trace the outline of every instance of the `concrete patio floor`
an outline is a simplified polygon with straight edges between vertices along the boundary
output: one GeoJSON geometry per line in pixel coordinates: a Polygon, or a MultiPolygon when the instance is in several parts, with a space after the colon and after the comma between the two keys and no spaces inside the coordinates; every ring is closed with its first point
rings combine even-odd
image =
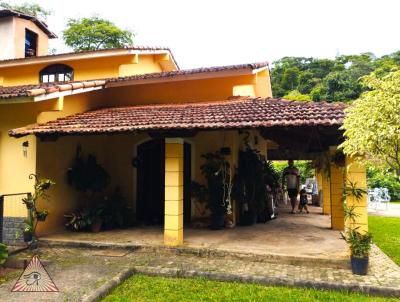
{"type": "MultiPolygon", "coordinates": [[[[224,251],[234,253],[251,254],[259,256],[267,255],[281,257],[329,260],[339,260],[348,259],[346,244],[339,232],[330,229],[330,217],[321,214],[321,208],[315,207],[310,207],[311,214],[289,214],[289,209],[279,209],[278,219],[262,224],[257,224],[252,226],[240,227],[215,231],[207,229],[184,228],[184,248],[219,251],[224,251]]],[[[141,247],[163,247],[163,233],[161,227],[139,227],[121,230],[105,231],[98,233],[64,231],[54,234],[39,238],[45,243],[80,244],[84,243],[110,246],[114,245],[119,247],[123,246],[128,247],[136,246],[141,247]]]]}

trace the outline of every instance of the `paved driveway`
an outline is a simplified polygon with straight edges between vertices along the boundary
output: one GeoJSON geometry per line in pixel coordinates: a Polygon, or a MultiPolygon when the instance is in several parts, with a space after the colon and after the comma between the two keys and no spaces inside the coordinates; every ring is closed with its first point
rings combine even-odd
{"type": "Polygon", "coordinates": [[[380,205],[377,209],[373,209],[369,208],[368,212],[370,216],[371,215],[379,216],[396,217],[400,217],[400,204],[390,203],[389,203],[387,208],[386,210],[386,205],[380,205]]]}

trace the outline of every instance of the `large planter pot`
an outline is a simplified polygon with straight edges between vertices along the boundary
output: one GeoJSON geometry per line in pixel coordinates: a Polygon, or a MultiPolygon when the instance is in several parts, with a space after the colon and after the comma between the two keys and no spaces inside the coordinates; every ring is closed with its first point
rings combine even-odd
{"type": "Polygon", "coordinates": [[[225,226],[225,214],[214,214],[216,215],[212,215],[211,223],[210,225],[210,229],[215,230],[219,230],[224,228],[225,226]]]}
{"type": "Polygon", "coordinates": [[[30,232],[23,232],[23,238],[24,242],[28,242],[32,241],[33,238],[33,234],[30,232]]]}
{"type": "Polygon", "coordinates": [[[249,226],[255,224],[257,221],[257,214],[252,211],[245,211],[240,217],[239,221],[239,225],[244,226],[249,226]]]}
{"type": "Polygon", "coordinates": [[[91,225],[91,231],[96,233],[99,232],[100,232],[103,222],[101,219],[96,219],[91,225]]]}
{"type": "Polygon", "coordinates": [[[265,210],[261,212],[257,215],[257,223],[265,223],[269,220],[268,218],[268,214],[266,210],[265,210]]]}
{"type": "Polygon", "coordinates": [[[369,258],[367,257],[363,258],[359,258],[351,256],[351,265],[353,274],[360,275],[367,275],[369,263],[369,258]]]}

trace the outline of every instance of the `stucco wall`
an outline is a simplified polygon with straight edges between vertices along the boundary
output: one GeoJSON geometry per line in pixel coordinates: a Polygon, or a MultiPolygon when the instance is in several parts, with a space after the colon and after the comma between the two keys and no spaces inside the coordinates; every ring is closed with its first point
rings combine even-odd
{"type": "Polygon", "coordinates": [[[233,95],[256,96],[255,92],[254,75],[245,75],[241,76],[220,78],[197,80],[190,80],[184,81],[153,84],[145,84],[112,88],[108,88],[105,92],[108,96],[107,98],[112,105],[126,105],[135,103],[140,104],[144,104],[188,102],[209,101],[223,100],[233,95]]]}
{"type": "MultiPolygon", "coordinates": [[[[134,55],[125,55],[123,56],[116,56],[97,58],[90,58],[78,60],[64,60],[60,59],[57,63],[62,64],[66,64],[74,69],[74,80],[89,80],[130,75],[163,71],[157,60],[157,56],[151,55],[140,55],[136,63],[134,55]]],[[[0,77],[4,77],[3,84],[5,86],[10,86],[28,84],[35,84],[39,83],[39,72],[47,66],[54,63],[45,63],[37,64],[33,63],[28,65],[15,67],[4,68],[0,68],[0,77]]]]}
{"type": "Polygon", "coordinates": [[[15,49],[15,44],[13,43],[14,29],[14,22],[12,17],[8,17],[6,18],[1,18],[0,21],[0,37],[1,41],[0,54],[0,60],[9,59],[14,57],[15,49]]]}

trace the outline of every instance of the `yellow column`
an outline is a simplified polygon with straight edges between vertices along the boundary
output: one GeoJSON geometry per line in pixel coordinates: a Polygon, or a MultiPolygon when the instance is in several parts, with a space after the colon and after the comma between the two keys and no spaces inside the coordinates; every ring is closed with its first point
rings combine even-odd
{"type": "Polygon", "coordinates": [[[165,141],[165,211],[164,234],[164,244],[170,246],[177,246],[183,244],[183,186],[184,182],[183,177],[183,165],[184,143],[182,138],[167,138],[165,141]]]}
{"type": "MultiPolygon", "coordinates": [[[[367,198],[367,194],[363,194],[361,198],[358,199],[351,195],[346,196],[346,203],[348,207],[354,206],[356,215],[357,215],[353,221],[350,220],[346,221],[346,227],[355,228],[361,232],[368,232],[368,221],[367,198]]],[[[364,164],[353,160],[354,159],[346,156],[346,183],[348,188],[352,184],[358,189],[368,190],[367,189],[366,168],[365,168],[364,164]]]]}
{"type": "Polygon", "coordinates": [[[345,182],[344,181],[344,175],[343,168],[336,166],[333,162],[330,165],[330,190],[331,212],[331,223],[332,229],[339,230],[344,230],[344,218],[343,197],[343,190],[345,182]]]}
{"type": "Polygon", "coordinates": [[[322,184],[323,207],[323,214],[326,215],[330,215],[331,213],[331,200],[330,183],[330,179],[328,175],[327,176],[325,171],[321,171],[320,174],[321,174],[322,184]]]}

